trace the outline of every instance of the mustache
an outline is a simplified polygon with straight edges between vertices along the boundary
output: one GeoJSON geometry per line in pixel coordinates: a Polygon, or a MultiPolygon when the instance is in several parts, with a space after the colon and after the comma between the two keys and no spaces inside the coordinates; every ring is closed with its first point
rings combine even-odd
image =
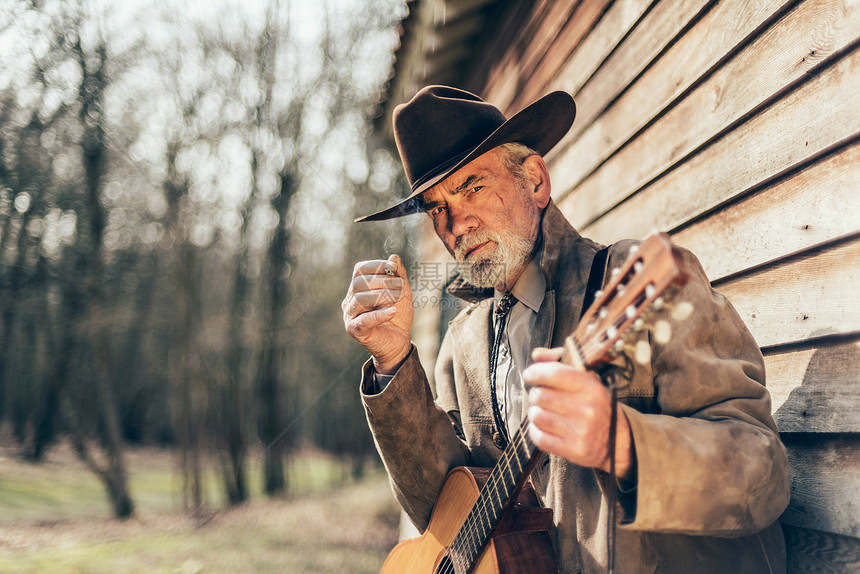
{"type": "Polygon", "coordinates": [[[500,240],[499,235],[489,230],[483,229],[474,232],[471,234],[458,237],[455,241],[454,254],[456,260],[463,261],[466,255],[471,249],[488,241],[493,241],[500,244],[500,240]]]}

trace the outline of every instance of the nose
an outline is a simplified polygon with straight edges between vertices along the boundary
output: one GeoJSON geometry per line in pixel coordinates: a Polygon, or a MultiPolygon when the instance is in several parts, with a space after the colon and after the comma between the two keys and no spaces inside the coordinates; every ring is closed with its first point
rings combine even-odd
{"type": "Polygon", "coordinates": [[[470,207],[462,204],[453,205],[451,204],[460,202],[451,202],[448,207],[449,225],[450,231],[455,237],[459,237],[477,228],[478,224],[478,220],[470,207]]]}

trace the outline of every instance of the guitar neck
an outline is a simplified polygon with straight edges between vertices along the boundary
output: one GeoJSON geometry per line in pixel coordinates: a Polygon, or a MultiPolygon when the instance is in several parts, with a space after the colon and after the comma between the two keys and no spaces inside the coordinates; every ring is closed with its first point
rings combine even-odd
{"type": "Polygon", "coordinates": [[[528,420],[526,418],[520,425],[499,461],[492,471],[478,498],[450,547],[450,558],[459,565],[458,572],[466,572],[478,557],[482,549],[499,523],[507,508],[534,468],[542,453],[532,442],[527,433],[528,420]]]}
{"type": "MultiPolygon", "coordinates": [[[[463,525],[449,548],[449,557],[457,566],[457,572],[467,572],[479,555],[511,503],[535,467],[543,452],[534,445],[527,432],[528,418],[525,418],[520,424],[510,442],[492,471],[463,525]]],[[[568,337],[565,346],[568,364],[583,364],[583,353],[578,339],[575,334],[568,337]]]]}
{"type": "MultiPolygon", "coordinates": [[[[593,369],[628,349],[628,341],[643,331],[654,331],[655,341],[664,342],[669,337],[670,325],[664,320],[657,320],[653,327],[648,323],[669,307],[665,301],[685,284],[689,277],[681,255],[665,234],[655,234],[632,248],[626,262],[611,273],[611,278],[603,290],[596,293],[594,302],[586,311],[574,332],[565,340],[562,362],[584,369],[593,369]]],[[[536,464],[540,453],[528,436],[526,419],[520,425],[484,487],[449,549],[449,557],[458,573],[468,572],[499,523],[508,507],[536,464]]],[[[645,344],[633,349],[637,361],[644,364],[650,363],[650,348],[645,344]]],[[[688,302],[678,306],[671,316],[680,321],[693,310],[688,302]]]]}

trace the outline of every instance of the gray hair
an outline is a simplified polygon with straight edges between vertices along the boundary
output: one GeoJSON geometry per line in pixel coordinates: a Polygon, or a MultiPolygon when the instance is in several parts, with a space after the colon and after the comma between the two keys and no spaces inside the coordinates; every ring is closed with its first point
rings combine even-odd
{"type": "Polygon", "coordinates": [[[526,178],[527,174],[523,166],[524,161],[531,155],[540,155],[536,151],[521,143],[515,142],[499,145],[498,147],[503,164],[514,177],[521,179],[526,178]]]}

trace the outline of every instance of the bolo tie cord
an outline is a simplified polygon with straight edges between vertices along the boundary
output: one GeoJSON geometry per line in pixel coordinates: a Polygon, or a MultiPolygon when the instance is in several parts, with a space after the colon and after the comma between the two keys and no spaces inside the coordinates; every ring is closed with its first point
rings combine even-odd
{"type": "Polygon", "coordinates": [[[493,438],[499,448],[504,448],[509,441],[507,429],[498,404],[496,386],[499,354],[504,330],[511,310],[518,300],[512,294],[506,294],[500,298],[495,310],[496,322],[496,328],[490,360],[490,366],[491,378],[490,382],[491,390],[491,400],[496,430],[493,438]]]}

